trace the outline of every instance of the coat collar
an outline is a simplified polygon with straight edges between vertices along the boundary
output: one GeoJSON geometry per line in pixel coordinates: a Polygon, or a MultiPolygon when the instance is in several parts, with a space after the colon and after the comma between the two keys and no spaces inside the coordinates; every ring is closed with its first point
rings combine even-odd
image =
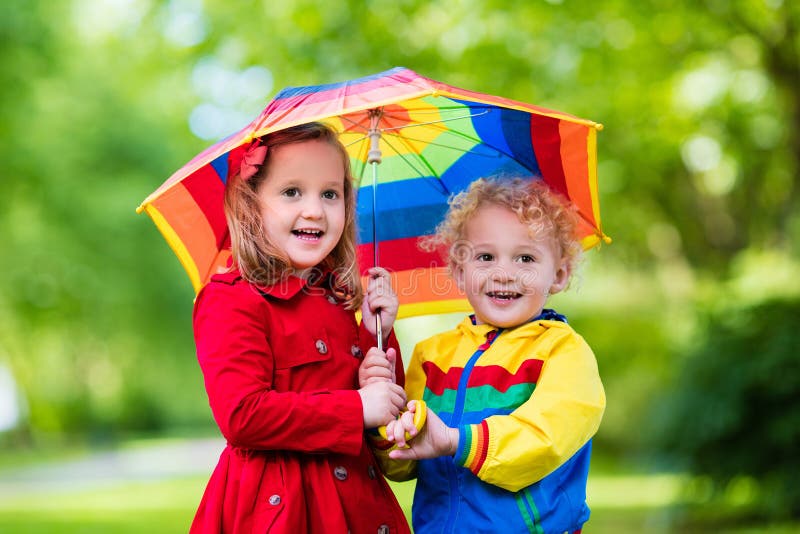
{"type": "MultiPolygon", "coordinates": [[[[308,287],[330,287],[329,280],[331,276],[331,272],[324,272],[318,277],[311,280],[305,279],[292,275],[285,277],[273,284],[267,285],[253,285],[261,294],[283,300],[289,300],[299,293],[304,289],[308,287]]],[[[232,284],[239,280],[246,282],[238,269],[234,269],[226,273],[214,276],[213,279],[219,281],[232,284]]]]}
{"type": "Polygon", "coordinates": [[[308,280],[291,275],[271,285],[264,286],[259,284],[255,286],[262,294],[277,298],[284,300],[288,300],[292,298],[305,288],[309,286],[319,284],[311,284],[308,280]]]}

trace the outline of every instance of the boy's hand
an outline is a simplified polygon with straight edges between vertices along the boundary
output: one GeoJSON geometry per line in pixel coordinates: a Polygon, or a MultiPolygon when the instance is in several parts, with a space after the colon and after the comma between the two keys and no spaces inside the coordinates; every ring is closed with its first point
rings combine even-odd
{"type": "Polygon", "coordinates": [[[395,419],[406,402],[406,395],[402,387],[385,380],[370,383],[357,391],[361,397],[364,423],[365,428],[374,428],[384,424],[395,419]]]}
{"type": "Polygon", "coordinates": [[[408,402],[408,410],[401,413],[399,418],[378,429],[381,436],[389,442],[393,442],[399,447],[405,447],[407,442],[413,439],[425,426],[427,415],[427,409],[424,401],[413,400],[408,402]]]}
{"type": "MultiPolygon", "coordinates": [[[[396,448],[389,453],[389,458],[401,460],[417,460],[455,454],[458,444],[459,434],[457,429],[446,426],[438,416],[431,410],[427,408],[426,424],[413,440],[407,442],[407,448],[396,448]]],[[[399,431],[394,424],[392,431],[396,439],[399,431]]],[[[409,413],[412,409],[413,400],[409,405],[409,413]]],[[[403,436],[407,429],[403,428],[403,436]]]]}
{"type": "Polygon", "coordinates": [[[392,383],[396,382],[395,366],[396,360],[396,350],[390,347],[385,354],[374,346],[369,350],[359,366],[359,388],[376,381],[388,381],[392,383]]]}
{"type": "Polygon", "coordinates": [[[368,283],[366,293],[362,305],[362,321],[366,328],[373,336],[377,336],[376,329],[376,315],[380,312],[381,325],[384,343],[387,341],[397,315],[399,304],[398,298],[391,285],[391,278],[387,270],[380,267],[374,267],[368,270],[368,283]]]}

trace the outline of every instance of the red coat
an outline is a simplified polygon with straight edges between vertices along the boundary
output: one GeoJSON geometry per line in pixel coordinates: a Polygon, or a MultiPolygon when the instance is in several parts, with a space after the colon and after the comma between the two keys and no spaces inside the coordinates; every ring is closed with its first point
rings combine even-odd
{"type": "MultiPolygon", "coordinates": [[[[376,341],[323,283],[311,287],[294,277],[278,285],[257,289],[234,272],[213,277],[197,297],[194,313],[194,329],[198,355],[212,412],[227,444],[211,477],[193,523],[191,533],[312,532],[350,533],[410,532],[405,517],[365,441],[362,406],[357,390],[357,372],[362,357],[376,341]]],[[[402,367],[398,358],[398,383],[403,384],[402,367]]],[[[389,346],[399,348],[392,334],[389,346]]]]}

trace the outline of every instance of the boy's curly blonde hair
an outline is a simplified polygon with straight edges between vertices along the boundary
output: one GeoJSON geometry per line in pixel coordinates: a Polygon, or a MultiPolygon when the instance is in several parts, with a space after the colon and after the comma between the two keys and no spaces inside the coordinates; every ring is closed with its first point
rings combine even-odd
{"type": "Polygon", "coordinates": [[[446,254],[449,267],[452,273],[464,261],[463,254],[459,254],[459,242],[465,238],[465,226],[480,206],[487,204],[493,204],[507,208],[516,214],[520,221],[528,227],[531,238],[537,238],[543,235],[552,236],[557,246],[557,254],[561,259],[563,265],[572,273],[582,255],[582,248],[576,233],[578,221],[577,211],[573,204],[550,188],[541,180],[514,178],[515,179],[483,178],[473,182],[468,189],[452,197],[449,202],[450,206],[445,219],[437,228],[435,234],[422,239],[419,246],[427,251],[439,250],[446,254]]]}

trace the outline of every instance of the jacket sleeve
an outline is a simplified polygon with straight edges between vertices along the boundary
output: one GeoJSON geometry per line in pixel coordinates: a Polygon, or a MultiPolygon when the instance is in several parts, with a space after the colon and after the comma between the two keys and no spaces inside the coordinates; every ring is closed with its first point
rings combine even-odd
{"type": "Polygon", "coordinates": [[[594,355],[583,339],[575,333],[555,330],[554,335],[560,336],[554,341],[533,393],[529,399],[510,414],[489,417],[480,423],[459,427],[460,440],[453,462],[469,469],[482,480],[510,491],[518,491],[540,480],[571,458],[597,432],[605,406],[605,396],[594,355]]]}
{"type": "MultiPolygon", "coordinates": [[[[417,478],[417,462],[413,460],[394,460],[389,458],[388,453],[395,447],[392,443],[381,440],[379,436],[372,435],[371,440],[376,458],[386,478],[395,481],[403,481],[417,478]]],[[[406,378],[405,387],[408,400],[422,400],[426,381],[422,365],[422,349],[417,345],[410,361],[406,378]]]]}
{"type": "Polygon", "coordinates": [[[268,340],[266,309],[257,294],[230,284],[212,282],[202,290],[195,304],[193,323],[198,358],[213,415],[223,435],[232,446],[255,449],[276,449],[309,452],[332,452],[357,455],[363,442],[363,412],[360,396],[356,390],[324,390],[305,392],[278,392],[272,389],[274,360],[268,340]]]}
{"type": "MultiPolygon", "coordinates": [[[[407,480],[414,477],[406,476],[401,472],[397,472],[398,464],[404,463],[389,458],[388,454],[394,447],[393,443],[383,440],[376,429],[367,429],[368,442],[379,466],[384,475],[391,480],[407,480]]],[[[398,340],[397,340],[394,329],[390,332],[385,349],[392,348],[396,350],[397,357],[395,367],[395,375],[397,384],[404,386],[406,380],[404,366],[402,359],[398,340]]],[[[376,341],[372,334],[367,330],[362,321],[360,328],[360,341],[362,349],[365,353],[372,347],[376,346],[376,341]]]]}

